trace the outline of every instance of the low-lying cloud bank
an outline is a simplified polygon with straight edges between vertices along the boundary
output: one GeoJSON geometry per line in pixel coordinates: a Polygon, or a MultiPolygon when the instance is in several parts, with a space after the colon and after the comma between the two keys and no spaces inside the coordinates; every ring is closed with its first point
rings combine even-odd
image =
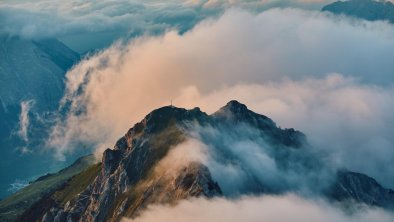
{"type": "Polygon", "coordinates": [[[219,198],[211,200],[201,199],[195,199],[184,201],[175,206],[151,206],[140,216],[134,219],[123,219],[122,222],[150,222],[163,221],[186,222],[198,222],[202,221],[211,222],[222,221],[233,222],[246,221],[251,222],[268,221],[285,222],[289,221],[298,222],[313,222],[317,221],[322,222],[368,222],[373,221],[386,222],[390,222],[394,220],[394,214],[379,209],[372,209],[366,208],[361,212],[349,215],[321,200],[306,200],[293,195],[285,196],[273,196],[251,197],[246,197],[236,200],[230,200],[219,198]]]}

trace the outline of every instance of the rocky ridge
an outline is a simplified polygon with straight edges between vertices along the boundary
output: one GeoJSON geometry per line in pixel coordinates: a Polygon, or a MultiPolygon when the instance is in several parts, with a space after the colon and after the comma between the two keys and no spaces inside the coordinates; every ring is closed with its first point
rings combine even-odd
{"type": "MultiPolygon", "coordinates": [[[[277,158],[282,159],[288,155],[287,149],[301,154],[308,145],[305,135],[295,129],[281,129],[268,117],[249,111],[246,106],[236,101],[231,101],[211,116],[196,108],[189,110],[168,106],[157,109],[150,113],[140,122],[136,124],[122,137],[117,141],[113,149],[108,149],[103,153],[102,164],[97,176],[79,193],[62,204],[56,203],[46,211],[36,216],[35,220],[48,221],[118,221],[124,217],[136,217],[150,204],[175,204],[180,200],[195,197],[202,197],[209,198],[226,195],[222,190],[219,183],[213,178],[209,168],[200,162],[191,162],[179,169],[170,172],[160,167],[160,163],[170,150],[190,138],[189,130],[195,126],[223,127],[224,126],[239,127],[246,125],[257,129],[259,137],[263,138],[276,149],[282,149],[277,158]]],[[[382,187],[371,178],[364,175],[343,170],[339,172],[337,176],[323,193],[332,201],[344,201],[350,200],[360,203],[389,208],[393,206],[394,200],[393,191],[382,187]]],[[[256,181],[256,183],[248,184],[249,188],[246,193],[280,193],[275,187],[256,181]]],[[[319,163],[313,162],[305,162],[306,168],[319,163]]],[[[285,160],[282,167],[289,165],[285,160]]]]}

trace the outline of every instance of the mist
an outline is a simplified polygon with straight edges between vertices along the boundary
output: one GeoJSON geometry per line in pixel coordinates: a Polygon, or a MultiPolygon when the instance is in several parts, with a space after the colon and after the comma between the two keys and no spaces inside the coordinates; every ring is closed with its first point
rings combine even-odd
{"type": "MultiPolygon", "coordinates": [[[[242,194],[267,192],[266,193],[278,193],[294,192],[300,195],[310,196],[319,195],[334,182],[337,170],[336,165],[332,163],[328,154],[321,151],[318,153],[306,144],[300,148],[281,146],[270,142],[261,137],[261,131],[247,124],[229,123],[203,127],[193,124],[189,125],[186,130],[191,138],[191,142],[184,144],[174,149],[183,149],[183,157],[188,156],[196,156],[194,157],[187,157],[195,162],[199,162],[207,166],[212,174],[212,178],[217,181],[224,195],[228,197],[236,197],[242,194]]],[[[177,163],[171,155],[168,155],[168,162],[173,163],[177,163]]]]}
{"type": "Polygon", "coordinates": [[[19,116],[19,128],[17,133],[21,139],[25,141],[26,142],[28,142],[28,128],[30,123],[29,114],[30,110],[34,104],[34,100],[29,100],[27,101],[22,101],[20,104],[21,112],[19,116]]]}

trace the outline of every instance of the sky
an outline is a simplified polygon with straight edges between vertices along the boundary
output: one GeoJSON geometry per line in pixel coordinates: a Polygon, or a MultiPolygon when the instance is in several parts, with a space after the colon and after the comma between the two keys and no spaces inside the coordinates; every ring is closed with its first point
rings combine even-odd
{"type": "MultiPolygon", "coordinates": [[[[236,99],[245,104],[252,110],[270,117],[282,128],[295,128],[305,133],[310,144],[317,150],[328,154],[331,163],[337,167],[368,174],[387,187],[394,188],[394,137],[394,99],[394,72],[394,26],[383,21],[369,22],[320,12],[316,9],[332,1],[287,0],[239,1],[201,0],[179,1],[81,1],[74,0],[61,2],[47,1],[3,1],[0,5],[0,33],[32,40],[58,38],[75,50],[81,53],[98,50],[83,59],[66,73],[66,89],[60,109],[68,107],[67,119],[58,119],[46,141],[47,148],[54,153],[54,160],[63,161],[78,148],[76,144],[85,143],[94,145],[93,149],[99,158],[104,149],[112,146],[131,127],[153,109],[169,104],[172,99],[174,106],[189,108],[199,107],[210,115],[230,100],[236,99]]],[[[332,218],[326,221],[357,221],[357,217],[370,221],[379,218],[383,221],[391,221],[392,214],[376,209],[370,209],[363,215],[349,218],[322,200],[311,200],[291,195],[282,197],[248,197],[235,201],[219,199],[213,201],[203,200],[187,201],[170,210],[171,214],[181,214],[186,210],[211,215],[217,210],[239,208],[258,221],[263,206],[273,203],[288,206],[287,211],[300,221],[315,221],[321,218],[332,218]],[[304,218],[300,211],[310,212],[311,218],[304,218]]],[[[160,218],[168,216],[168,206],[154,206],[139,221],[153,221],[157,214],[160,218]]],[[[28,122],[25,113],[33,103],[26,102],[20,118],[20,133],[22,137],[26,134],[25,126],[28,122]]],[[[276,220],[288,221],[286,217],[276,220]]],[[[220,221],[223,215],[216,215],[220,221]]]]}

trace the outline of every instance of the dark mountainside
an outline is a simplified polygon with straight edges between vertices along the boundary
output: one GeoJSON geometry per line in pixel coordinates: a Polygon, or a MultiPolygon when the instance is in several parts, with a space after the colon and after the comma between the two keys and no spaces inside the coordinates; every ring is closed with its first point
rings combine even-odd
{"type": "Polygon", "coordinates": [[[392,2],[388,1],[363,0],[351,0],[349,1],[338,1],[325,6],[322,9],[322,11],[327,11],[331,12],[335,14],[342,14],[371,21],[382,20],[386,20],[394,24],[394,5],[392,2]]]}
{"type": "Polygon", "coordinates": [[[0,175],[2,175],[2,179],[0,183],[0,198],[3,198],[10,193],[9,189],[11,183],[15,182],[15,179],[26,179],[46,171],[50,163],[44,161],[46,156],[36,150],[42,147],[42,141],[46,136],[52,116],[51,112],[57,110],[58,104],[64,93],[65,73],[81,58],[78,54],[56,39],[46,39],[34,41],[17,37],[11,37],[0,34],[0,120],[1,124],[0,133],[0,151],[3,158],[0,164],[0,175]],[[18,135],[22,102],[30,104],[26,111],[29,123],[26,127],[26,134],[23,136],[18,135]]]}
{"type": "MultiPolygon", "coordinates": [[[[295,167],[300,169],[301,175],[306,175],[310,172],[320,172],[324,167],[318,157],[309,153],[310,147],[304,134],[293,129],[281,129],[268,117],[249,111],[246,106],[236,101],[231,101],[213,115],[208,115],[197,108],[189,110],[168,106],[157,109],[150,113],[140,122],[136,124],[121,138],[117,141],[113,149],[108,149],[103,153],[102,162],[75,176],[61,187],[49,193],[34,204],[19,217],[17,221],[118,221],[123,217],[136,217],[150,204],[164,203],[169,204],[175,204],[180,200],[192,197],[203,197],[210,198],[220,196],[230,197],[245,194],[278,194],[289,191],[297,192],[298,189],[290,186],[276,186],[258,178],[251,172],[244,186],[235,193],[230,193],[222,189],[226,184],[214,177],[210,169],[205,165],[199,162],[191,161],[187,165],[168,171],[160,165],[172,149],[195,135],[196,129],[202,129],[200,140],[207,142],[205,133],[211,129],[217,129],[224,134],[231,134],[235,137],[245,138],[239,133],[253,129],[253,134],[244,134],[252,140],[264,140],[272,150],[272,155],[280,168],[285,172],[295,167]]],[[[332,180],[326,180],[322,188],[314,191],[326,196],[331,201],[358,203],[393,209],[394,205],[394,192],[379,185],[374,179],[362,174],[341,170],[334,169],[332,180]]],[[[215,154],[225,161],[236,161],[236,157],[226,153],[219,153],[215,154]]],[[[308,186],[315,186],[312,181],[308,186]]]]}

